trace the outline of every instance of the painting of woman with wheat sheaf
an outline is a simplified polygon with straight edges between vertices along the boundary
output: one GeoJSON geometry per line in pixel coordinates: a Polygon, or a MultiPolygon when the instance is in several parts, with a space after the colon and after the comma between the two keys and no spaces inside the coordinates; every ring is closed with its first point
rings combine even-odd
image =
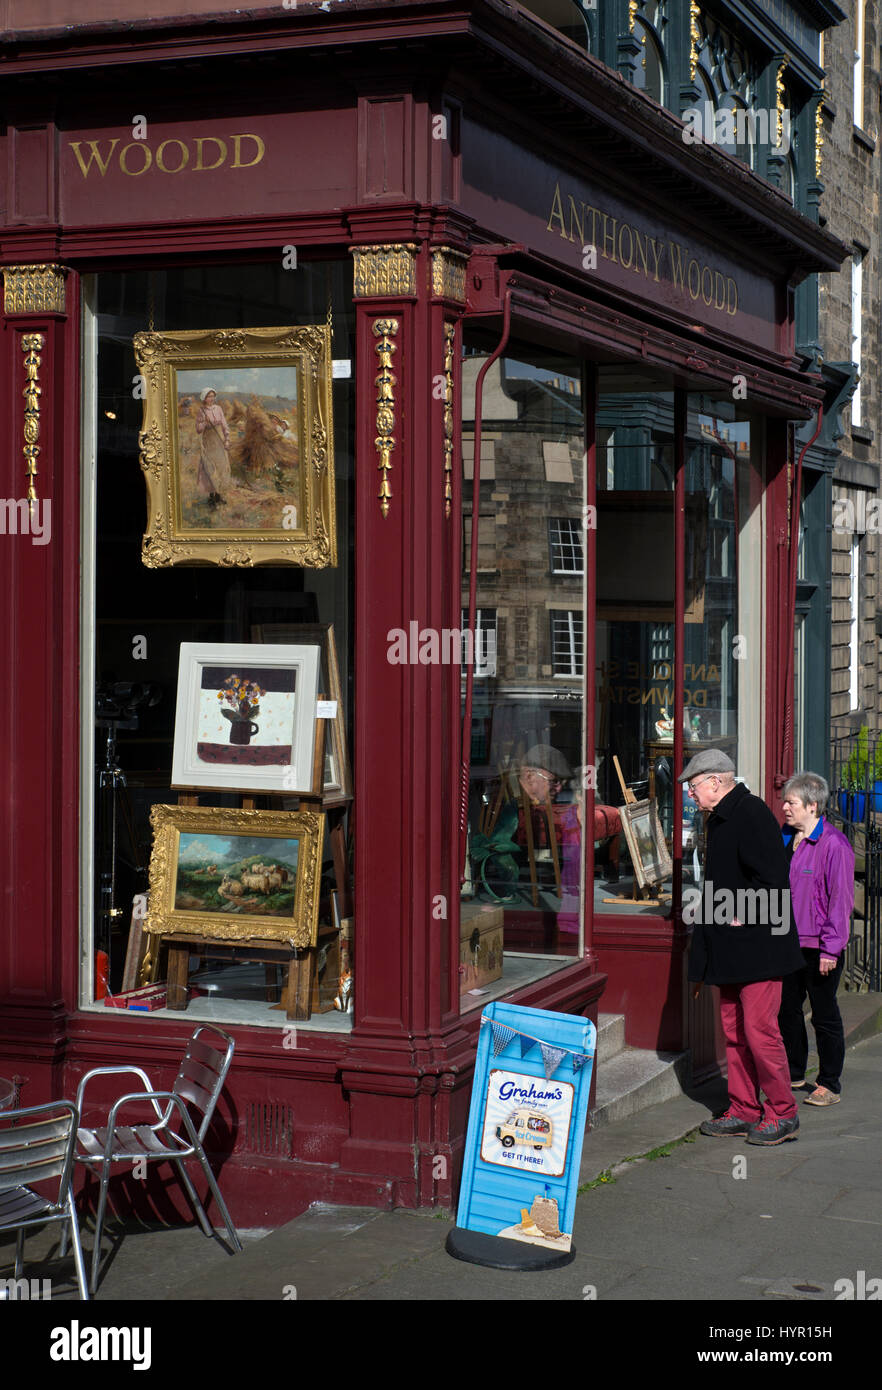
{"type": "Polygon", "coordinates": [[[182,529],[188,531],[260,532],[299,529],[304,512],[301,454],[298,369],[294,367],[234,366],[210,370],[189,369],[177,371],[178,503],[182,529]]]}

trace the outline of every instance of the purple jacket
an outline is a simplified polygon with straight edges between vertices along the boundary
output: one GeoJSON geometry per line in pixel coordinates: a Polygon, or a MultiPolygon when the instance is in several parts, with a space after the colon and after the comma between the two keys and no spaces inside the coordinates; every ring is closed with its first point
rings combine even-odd
{"type": "MultiPolygon", "coordinates": [[[[835,958],[844,949],[849,937],[850,920],[854,903],[854,853],[846,837],[821,817],[812,834],[801,841],[790,860],[791,907],[801,946],[819,949],[825,954],[835,958]]],[[[783,832],[785,847],[789,848],[796,831],[785,825],[783,832]]]]}

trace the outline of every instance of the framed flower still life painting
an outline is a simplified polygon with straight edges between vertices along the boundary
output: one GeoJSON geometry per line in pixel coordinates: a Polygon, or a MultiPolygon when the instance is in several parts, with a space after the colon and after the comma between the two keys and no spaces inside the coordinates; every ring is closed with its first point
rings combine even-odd
{"type": "Polygon", "coordinates": [[[211,564],[224,566],[285,565],[319,568],[337,563],[331,383],[332,373],[330,330],[325,324],[315,326],[201,331],[142,332],[135,335],[134,351],[144,397],[143,427],[139,435],[140,459],[147,487],[148,519],[141,558],[147,567],[211,564]]]}
{"type": "Polygon", "coordinates": [[[321,795],[321,783],[316,787],[315,746],[320,650],[315,644],[297,645],[265,644],[181,643],[171,786],[178,788],[205,788],[233,792],[321,795]]]}

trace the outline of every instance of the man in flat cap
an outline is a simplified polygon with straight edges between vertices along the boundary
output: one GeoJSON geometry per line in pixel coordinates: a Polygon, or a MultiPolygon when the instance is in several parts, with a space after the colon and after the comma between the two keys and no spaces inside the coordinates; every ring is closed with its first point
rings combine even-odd
{"type": "Polygon", "coordinates": [[[694,756],[679,778],[701,811],[709,812],[704,883],[699,903],[692,903],[695,919],[689,966],[689,980],[718,986],[728,1068],[729,1107],[719,1118],[703,1122],[699,1132],[713,1137],[746,1136],[751,1144],[776,1145],[797,1138],[799,1124],[787,1060],[778,1024],[783,977],[800,968],[801,955],[790,911],[788,867],[779,826],[767,805],[735,780],[735,765],[722,750],[709,749],[694,756]],[[767,1098],[764,1110],[760,1092],[767,1098]]]}

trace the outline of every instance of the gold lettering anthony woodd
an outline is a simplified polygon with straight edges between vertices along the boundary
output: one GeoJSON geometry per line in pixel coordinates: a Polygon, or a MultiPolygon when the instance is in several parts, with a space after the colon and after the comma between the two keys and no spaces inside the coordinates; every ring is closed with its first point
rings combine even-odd
{"type": "Polygon", "coordinates": [[[688,247],[669,239],[654,236],[594,206],[567,194],[566,211],[559,183],[556,183],[546,228],[549,232],[557,230],[561,238],[581,246],[592,245],[599,257],[656,283],[663,278],[688,295],[693,302],[701,301],[709,308],[734,316],[738,308],[738,288],[734,278],[723,274],[691,253],[688,247]]]}

